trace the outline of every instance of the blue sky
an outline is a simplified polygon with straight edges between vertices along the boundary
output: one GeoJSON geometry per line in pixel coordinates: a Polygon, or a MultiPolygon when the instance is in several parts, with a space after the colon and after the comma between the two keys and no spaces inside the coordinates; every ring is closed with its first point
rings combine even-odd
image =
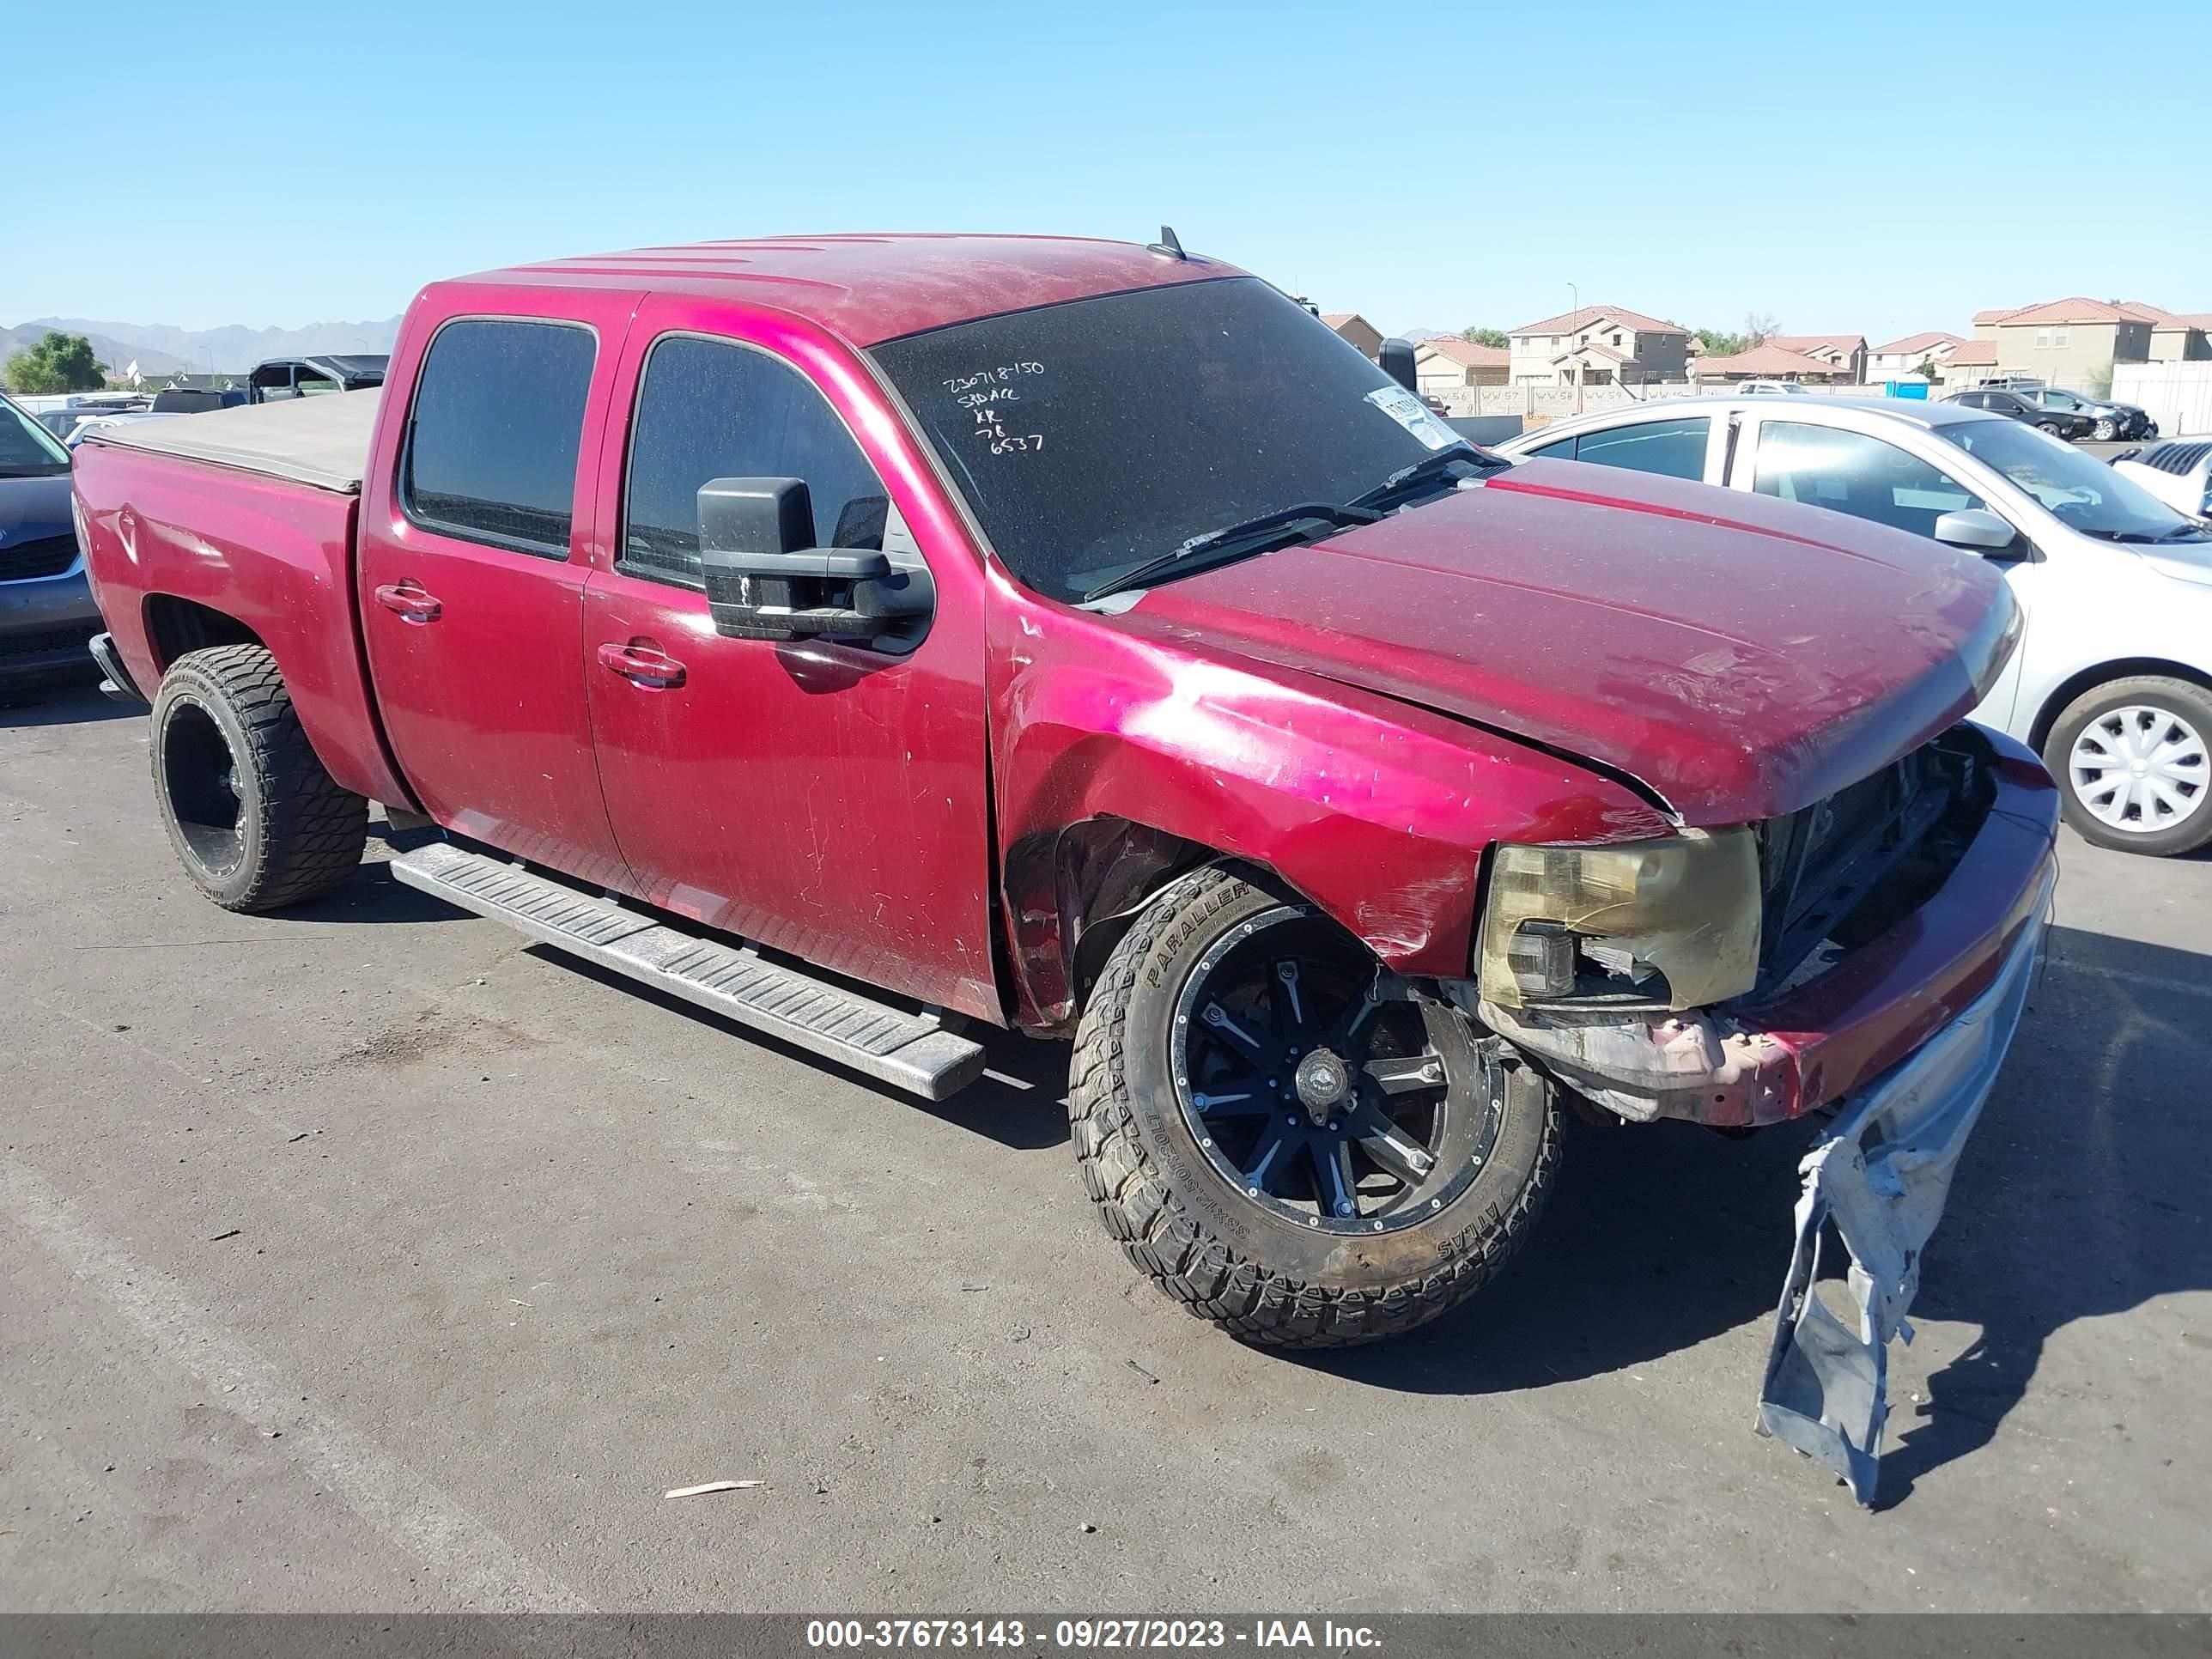
{"type": "Polygon", "coordinates": [[[0,175],[0,325],[52,313],[186,326],[387,317],[426,280],[519,259],[744,234],[874,228],[1042,230],[1149,239],[1165,220],[1186,241],[1384,327],[1513,325],[1566,308],[1571,294],[1714,327],[1768,311],[1794,331],[1961,330],[1974,308],[2080,293],[2212,311],[2212,211],[2200,173],[2212,139],[2203,5],[1999,3],[1446,5],[787,4],[249,6],[97,0],[17,8],[0,27],[12,67],[3,116],[20,144],[0,175]],[[137,90],[135,117],[112,116],[117,76],[137,90]],[[1960,84],[2008,89],[1963,106],[1960,84]]]}

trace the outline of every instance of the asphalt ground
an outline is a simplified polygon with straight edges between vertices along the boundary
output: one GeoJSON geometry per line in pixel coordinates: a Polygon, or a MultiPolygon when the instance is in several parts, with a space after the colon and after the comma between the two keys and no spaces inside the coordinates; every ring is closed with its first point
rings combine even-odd
{"type": "Polygon", "coordinates": [[[1895,1353],[1891,1447],[1876,1511],[1751,1426],[1804,1136],[1789,1128],[1735,1142],[1682,1125],[1580,1132],[1538,1237],[1503,1279],[1448,1321],[1391,1346],[1304,1360],[1243,1349],[1138,1281],[1092,1218],[1066,1142],[1063,1051],[1006,1036],[983,1084],[928,1108],[682,1006],[631,991],[400,886],[372,859],[338,895],[280,918],[229,916],[187,888],[150,809],[144,719],[84,693],[0,715],[0,1610],[915,1609],[2203,1609],[2212,1590],[2212,1245],[2205,1170],[2212,1107],[2212,860],[2155,863],[2068,843],[2049,963],[1926,1261],[1915,1345],[1895,1353]],[[721,1478],[763,1486],[671,1501],[665,1491],[721,1478]]]}

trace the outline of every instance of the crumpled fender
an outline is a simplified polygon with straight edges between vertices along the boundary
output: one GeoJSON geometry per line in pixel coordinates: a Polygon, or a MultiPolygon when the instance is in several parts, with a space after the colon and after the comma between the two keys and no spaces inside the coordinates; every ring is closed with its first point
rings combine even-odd
{"type": "Polygon", "coordinates": [[[1109,618],[1040,601],[999,577],[993,593],[992,723],[998,842],[1010,934],[1019,1022],[1032,1028],[1066,1018],[1067,987],[1050,983],[1051,933],[1066,927],[1042,875],[1056,867],[1050,851],[1071,826],[1118,818],[1271,871],[1359,938],[1399,973],[1457,977],[1467,974],[1483,847],[1496,840],[1606,842],[1668,833],[1672,824],[1626,787],[1561,758],[1421,707],[1186,642],[1162,642],[1117,629],[1109,618]]]}

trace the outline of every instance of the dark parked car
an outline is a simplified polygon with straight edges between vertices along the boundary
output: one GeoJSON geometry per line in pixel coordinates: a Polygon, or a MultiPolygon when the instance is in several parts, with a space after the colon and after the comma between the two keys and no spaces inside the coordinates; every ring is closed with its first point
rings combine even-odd
{"type": "Polygon", "coordinates": [[[93,665],[86,647],[100,623],[72,521],[69,453],[40,422],[11,402],[0,397],[0,696],[33,684],[88,675],[93,665]]]}
{"type": "Polygon", "coordinates": [[[2091,436],[2095,425],[2088,416],[2065,410],[2046,407],[2030,399],[2047,389],[2035,388],[2010,389],[1997,387],[1980,387],[1951,395],[1942,401],[1987,410],[2025,422],[2061,438],[2070,440],[2091,436]]]}
{"type": "Polygon", "coordinates": [[[311,356],[269,360],[257,366],[247,378],[248,401],[259,404],[381,386],[389,359],[386,354],[311,356]]]}
{"type": "Polygon", "coordinates": [[[2157,428],[2146,411],[2139,406],[2086,398],[2059,387],[2017,388],[2014,394],[2043,410],[2081,416],[2092,422],[2092,436],[2100,441],[2136,439],[2157,436],[2157,428]]]}
{"type": "Polygon", "coordinates": [[[173,386],[156,392],[151,401],[149,412],[163,415],[198,413],[241,404],[248,400],[243,390],[208,390],[173,386]]]}

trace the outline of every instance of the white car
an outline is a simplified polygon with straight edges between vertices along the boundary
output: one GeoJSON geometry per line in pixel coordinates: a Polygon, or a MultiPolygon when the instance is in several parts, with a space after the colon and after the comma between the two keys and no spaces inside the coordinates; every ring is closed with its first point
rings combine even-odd
{"type": "Polygon", "coordinates": [[[2179,512],[2203,520],[2212,520],[2212,438],[2160,441],[2112,459],[2112,466],[2179,512]]]}
{"type": "Polygon", "coordinates": [[[2064,816],[2085,837],[2103,846],[2155,854],[2178,854],[2212,841],[2212,532],[2157,499],[2125,475],[2038,429],[1998,415],[1941,402],[1841,398],[1779,401],[1731,395],[1646,404],[1555,422],[1494,447],[1514,461],[1554,458],[1659,473],[1840,511],[1972,551],[2001,566],[2026,617],[2024,638],[2002,677],[1972,715],[2037,748],[2060,784],[2064,816]]]}
{"type": "Polygon", "coordinates": [[[1810,395],[1803,386],[1794,382],[1769,380],[1750,380],[1738,383],[1733,389],[1733,395],[1746,396],[1810,395]]]}

